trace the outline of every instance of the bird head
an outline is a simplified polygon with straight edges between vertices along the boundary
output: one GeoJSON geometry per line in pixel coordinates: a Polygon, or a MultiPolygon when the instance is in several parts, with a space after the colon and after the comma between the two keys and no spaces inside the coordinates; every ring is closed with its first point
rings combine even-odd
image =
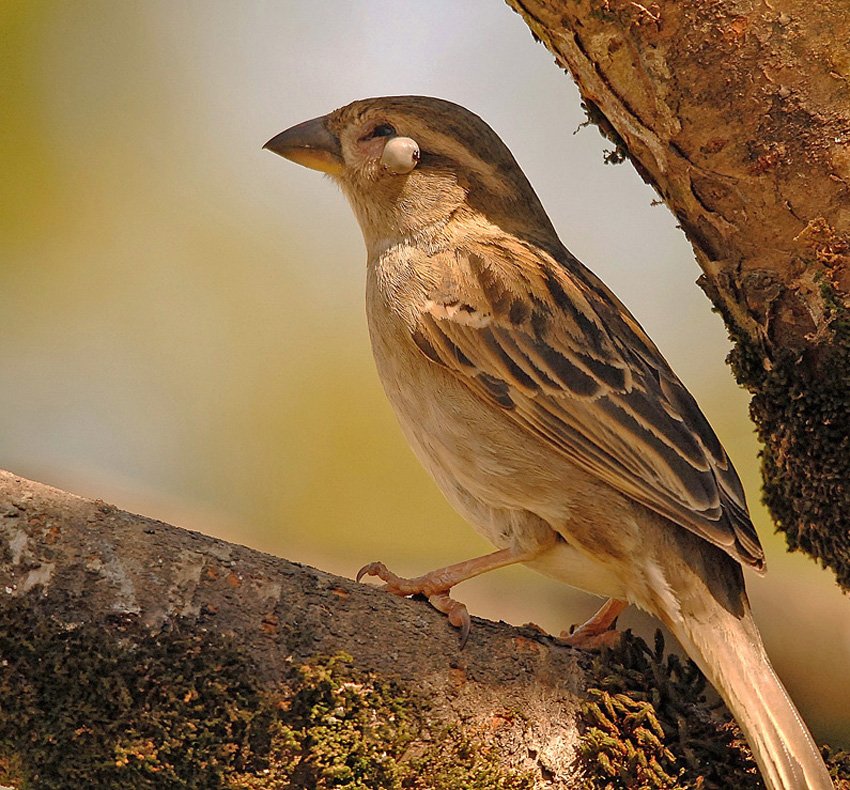
{"type": "MultiPolygon", "coordinates": [[[[489,224],[512,234],[557,237],[533,189],[507,147],[481,118],[457,104],[431,97],[399,96],[359,100],[326,115],[291,127],[268,141],[264,147],[301,165],[324,172],[338,183],[353,207],[368,247],[406,239],[421,241],[440,236],[455,218],[462,223],[489,224]]],[[[552,239],[532,238],[538,243],[552,239]]]]}

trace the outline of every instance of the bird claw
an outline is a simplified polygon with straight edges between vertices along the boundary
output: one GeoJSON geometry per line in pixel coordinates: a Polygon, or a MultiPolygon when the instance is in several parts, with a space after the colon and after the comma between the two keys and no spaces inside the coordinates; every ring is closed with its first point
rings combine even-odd
{"type": "Polygon", "coordinates": [[[569,632],[562,632],[556,641],[560,644],[586,650],[598,650],[604,647],[612,648],[619,644],[622,639],[622,634],[615,630],[617,619],[627,605],[625,601],[611,598],[592,617],[579,627],[573,626],[569,632]]]}
{"type": "Polygon", "coordinates": [[[382,562],[372,562],[362,567],[357,573],[355,579],[358,583],[362,580],[364,576],[374,576],[385,582],[381,589],[396,595],[404,597],[415,594],[422,591],[417,584],[418,579],[406,579],[398,576],[389,571],[382,562]]]}
{"type": "Polygon", "coordinates": [[[447,615],[450,625],[461,629],[460,649],[463,649],[467,642],[471,627],[471,618],[465,605],[451,598],[449,594],[450,588],[440,589],[437,575],[429,574],[412,579],[406,579],[390,572],[382,562],[374,562],[366,565],[357,572],[355,580],[359,582],[366,576],[376,576],[386,583],[380,588],[392,594],[403,597],[419,594],[426,596],[430,604],[439,611],[447,615]]]}
{"type": "Polygon", "coordinates": [[[360,582],[364,576],[376,576],[383,579],[385,575],[389,575],[389,571],[383,563],[379,562],[372,562],[360,568],[357,573],[355,579],[356,582],[360,582]]]}
{"type": "Polygon", "coordinates": [[[609,630],[601,632],[597,632],[592,629],[586,630],[581,626],[569,632],[563,632],[555,639],[558,644],[584,650],[600,650],[605,647],[613,648],[621,643],[623,636],[621,631],[609,630]]]}
{"type": "Polygon", "coordinates": [[[467,642],[471,628],[471,619],[466,606],[462,603],[451,598],[448,590],[438,592],[428,596],[428,599],[432,606],[442,613],[446,614],[451,625],[461,629],[460,649],[464,648],[467,642]]]}

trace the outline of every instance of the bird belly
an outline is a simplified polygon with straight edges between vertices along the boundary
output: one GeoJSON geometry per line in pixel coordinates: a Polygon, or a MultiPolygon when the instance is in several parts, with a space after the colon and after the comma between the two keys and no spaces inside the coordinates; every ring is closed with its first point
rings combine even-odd
{"type": "Polygon", "coordinates": [[[574,542],[576,533],[585,531],[576,527],[576,518],[585,508],[564,506],[543,508],[528,495],[517,503],[516,496],[505,495],[504,469],[498,468],[492,471],[491,485],[485,485],[480,478],[480,469],[458,469],[457,463],[446,463],[443,457],[434,458],[415,438],[410,438],[410,445],[452,506],[484,537],[499,548],[512,548],[537,554],[527,565],[537,572],[591,594],[628,600],[633,598],[628,592],[620,569],[605,561],[607,556],[616,556],[616,552],[595,554],[581,549],[580,541],[574,542]],[[550,510],[550,519],[541,517],[535,510],[550,510]],[[469,485],[460,482],[477,473],[477,478],[469,485]],[[554,511],[561,509],[573,514],[573,518],[554,511]]]}
{"type": "Polygon", "coordinates": [[[528,566],[569,585],[599,595],[627,599],[635,556],[640,550],[639,530],[635,522],[634,504],[577,467],[554,450],[519,428],[506,414],[488,407],[450,372],[430,361],[414,347],[405,329],[393,336],[393,321],[383,322],[373,309],[370,325],[377,370],[402,430],[415,454],[454,508],[481,534],[499,548],[515,548],[539,555],[528,566]]]}
{"type": "Polygon", "coordinates": [[[633,598],[622,578],[617,574],[615,569],[593,559],[566,541],[559,541],[548,550],[533,560],[525,564],[530,568],[548,577],[582,591],[603,597],[629,601],[633,598]]]}

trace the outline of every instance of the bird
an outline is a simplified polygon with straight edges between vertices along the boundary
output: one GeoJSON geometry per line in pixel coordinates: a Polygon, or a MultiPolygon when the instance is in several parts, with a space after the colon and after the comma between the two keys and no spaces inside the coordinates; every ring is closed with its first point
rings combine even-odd
{"type": "Polygon", "coordinates": [[[742,568],[764,573],[765,561],[738,475],[702,411],[634,317],[612,291],[562,244],[536,193],[506,145],[483,119],[456,103],[426,96],[393,96],[359,100],[279,133],[265,144],[266,149],[329,176],[349,199],[367,248],[366,311],[374,359],[383,387],[410,447],[454,508],[497,550],[408,580],[395,575],[380,562],[369,563],[356,577],[378,576],[395,595],[423,594],[467,636],[470,620],[466,607],[450,595],[456,583],[516,562],[606,600],[600,611],[565,640],[588,648],[603,641],[622,610],[631,603],[662,620],[718,691],[746,735],[769,790],[827,790],[834,786],[810,733],[770,663],[749,606],[742,568]]]}

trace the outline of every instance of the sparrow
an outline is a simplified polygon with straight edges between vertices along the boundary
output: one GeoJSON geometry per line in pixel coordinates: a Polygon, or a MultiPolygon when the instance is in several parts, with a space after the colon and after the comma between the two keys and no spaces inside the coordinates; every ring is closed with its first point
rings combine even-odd
{"type": "Polygon", "coordinates": [[[708,421],[643,329],[616,296],[565,248],[523,171],[496,133],[479,116],[452,102],[417,95],[364,99],[283,131],[264,147],[305,167],[324,172],[341,187],[359,222],[367,250],[367,318],[377,371],[407,441],[450,503],[498,550],[412,579],[399,578],[380,563],[370,563],[357,576],[380,576],[388,591],[400,595],[422,594],[467,634],[470,620],[464,605],[450,596],[452,586],[486,571],[517,563],[608,600],[598,613],[571,635],[574,644],[591,646],[603,637],[629,602],[663,621],[723,697],[747,737],[769,790],[826,790],[834,787],[813,739],[769,662],[747,601],[742,567],[764,572],[764,554],[749,516],[742,483],[708,421]]]}

